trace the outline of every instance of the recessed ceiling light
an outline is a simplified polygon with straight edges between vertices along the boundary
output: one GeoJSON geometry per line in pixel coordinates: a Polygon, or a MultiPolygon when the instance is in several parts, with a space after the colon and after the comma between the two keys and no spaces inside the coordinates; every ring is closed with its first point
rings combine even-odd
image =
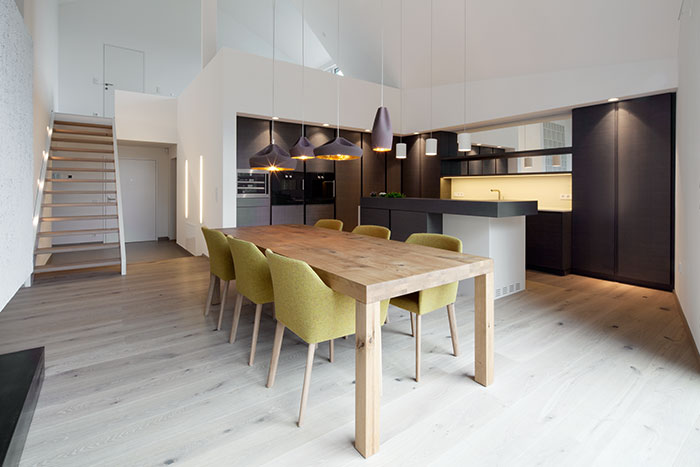
{"type": "Polygon", "coordinates": [[[366,132],[371,132],[371,130],[369,129],[365,129],[366,132]]]}
{"type": "Polygon", "coordinates": [[[420,133],[418,132],[413,132],[414,135],[418,135],[420,133]]]}
{"type": "Polygon", "coordinates": [[[279,120],[279,117],[275,116],[274,117],[273,115],[272,120],[279,120]]]}
{"type": "Polygon", "coordinates": [[[476,143],[477,146],[481,146],[481,144],[480,143],[476,143]]]}
{"type": "Polygon", "coordinates": [[[608,102],[615,102],[619,101],[619,98],[615,97],[611,98],[610,99],[609,97],[608,102]]]}
{"type": "Polygon", "coordinates": [[[321,126],[327,127],[330,125],[327,123],[325,123],[321,126]]]}
{"type": "Polygon", "coordinates": [[[497,148],[501,148],[503,147],[499,145],[498,147],[497,145],[497,148]]]}

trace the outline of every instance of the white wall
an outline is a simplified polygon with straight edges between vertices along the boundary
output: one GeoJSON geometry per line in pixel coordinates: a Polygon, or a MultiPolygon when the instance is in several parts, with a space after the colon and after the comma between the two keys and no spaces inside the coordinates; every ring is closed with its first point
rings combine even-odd
{"type": "Polygon", "coordinates": [[[147,0],[78,0],[60,4],[59,10],[59,89],[61,97],[59,107],[62,112],[90,115],[103,115],[103,46],[107,44],[145,51],[145,89],[147,93],[176,96],[189,85],[201,69],[200,50],[200,0],[147,0]]]}
{"type": "Polygon", "coordinates": [[[115,112],[116,132],[118,140],[177,144],[177,99],[173,98],[126,91],[115,91],[115,112]]]}
{"type": "Polygon", "coordinates": [[[686,0],[687,8],[681,19],[681,26],[679,50],[679,85],[677,97],[676,143],[677,147],[676,174],[676,228],[675,261],[676,267],[675,290],[694,337],[696,344],[700,344],[700,255],[700,133],[697,126],[700,121],[700,1],[686,0]]]}
{"type": "Polygon", "coordinates": [[[0,283],[0,311],[32,272],[33,236],[32,218],[34,193],[36,185],[33,181],[33,159],[32,155],[33,137],[32,131],[33,117],[32,88],[32,40],[14,0],[0,0],[0,31],[3,31],[0,47],[0,119],[0,193],[2,197],[0,204],[0,269],[2,276],[0,283]]]}
{"type": "MultiPolygon", "coordinates": [[[[193,254],[201,256],[206,250],[200,228],[202,224],[212,227],[221,227],[223,212],[222,194],[223,172],[223,141],[222,124],[224,87],[229,87],[230,83],[224,83],[223,58],[219,52],[208,64],[190,85],[182,93],[178,99],[177,195],[177,243],[193,254]],[[200,179],[199,160],[200,154],[204,159],[203,186],[203,222],[199,223],[200,179]],[[188,180],[185,180],[185,161],[189,162],[188,180]],[[185,202],[188,206],[189,216],[185,219],[185,202]],[[184,191],[187,182],[189,197],[184,191]]],[[[226,109],[230,112],[236,113],[234,109],[226,109]]],[[[235,217],[235,203],[233,209],[235,217]]]]}

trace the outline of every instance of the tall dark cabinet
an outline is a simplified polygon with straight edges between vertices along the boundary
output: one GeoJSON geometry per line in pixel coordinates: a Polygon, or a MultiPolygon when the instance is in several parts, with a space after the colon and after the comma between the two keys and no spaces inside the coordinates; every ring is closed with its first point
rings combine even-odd
{"type": "Polygon", "coordinates": [[[573,110],[572,265],[574,272],[624,282],[668,290],[673,289],[674,167],[674,136],[675,94],[670,93],[573,110]]]}

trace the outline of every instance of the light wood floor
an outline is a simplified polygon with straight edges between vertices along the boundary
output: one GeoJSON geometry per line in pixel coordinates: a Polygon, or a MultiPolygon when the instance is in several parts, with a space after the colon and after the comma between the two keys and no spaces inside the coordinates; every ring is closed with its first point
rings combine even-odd
{"type": "Polygon", "coordinates": [[[699,465],[700,453],[700,369],[671,294],[575,276],[559,277],[529,272],[527,291],[496,301],[496,379],[487,389],[473,382],[473,303],[457,302],[457,313],[462,356],[452,357],[446,312],[438,311],[424,317],[422,383],[414,383],[414,354],[407,313],[391,308],[391,322],[383,330],[384,392],[382,402],[382,446],[379,454],[366,461],[352,447],[354,428],[354,340],[336,340],[334,364],[327,362],[328,345],[321,344],[316,356],[305,426],[295,427],[307,347],[286,332],[275,388],[264,388],[275,326],[269,316],[263,318],[255,367],[247,366],[254,306],[246,304],[235,345],[227,342],[234,300],[230,299],[222,331],[215,332],[216,311],[206,318],[201,314],[208,283],[207,264],[204,258],[184,258],[130,266],[128,277],[98,272],[84,273],[78,282],[75,275],[38,279],[31,289],[22,289],[0,315],[0,353],[46,345],[46,377],[25,449],[22,465],[68,466],[201,465],[518,465],[586,466],[591,465],[699,465]]]}

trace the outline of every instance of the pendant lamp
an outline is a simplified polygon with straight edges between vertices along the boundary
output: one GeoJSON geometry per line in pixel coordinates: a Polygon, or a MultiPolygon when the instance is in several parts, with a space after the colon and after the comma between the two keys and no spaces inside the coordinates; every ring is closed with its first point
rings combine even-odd
{"type": "MultiPolygon", "coordinates": [[[[388,109],[384,105],[384,21],[382,21],[381,32],[381,84],[380,93],[381,97],[380,106],[376,113],[372,129],[371,140],[373,150],[377,152],[387,152],[391,150],[393,141],[393,134],[391,122],[388,109]]],[[[383,0],[380,2],[381,16],[383,16],[383,0]]]]}
{"type": "Polygon", "coordinates": [[[464,53],[465,51],[464,60],[464,71],[463,75],[464,85],[464,95],[463,116],[464,126],[463,133],[458,134],[458,152],[467,152],[471,151],[471,134],[466,132],[467,110],[467,60],[468,56],[467,33],[467,0],[464,0],[464,53]]]}
{"type": "MultiPolygon", "coordinates": [[[[401,70],[400,74],[401,78],[400,90],[401,94],[400,98],[401,100],[401,134],[403,135],[404,111],[404,101],[403,97],[404,93],[403,86],[404,86],[403,79],[403,56],[404,50],[403,46],[404,42],[403,27],[404,18],[403,7],[404,0],[401,0],[400,20],[401,22],[401,45],[400,60],[401,64],[400,66],[401,70]]],[[[403,136],[402,136],[400,142],[396,144],[396,159],[406,159],[407,155],[407,145],[402,140],[403,136]]]]}
{"type": "MultiPolygon", "coordinates": [[[[356,159],[362,157],[363,152],[361,148],[344,138],[340,136],[339,132],[340,114],[340,101],[339,82],[340,76],[336,73],[336,94],[337,116],[337,131],[335,139],[313,150],[316,158],[328,160],[342,161],[356,159]]],[[[340,58],[340,1],[338,0],[337,5],[337,57],[340,58]]]]}
{"type": "Polygon", "coordinates": [[[266,170],[271,172],[291,170],[295,170],[297,164],[284,149],[274,143],[275,106],[275,37],[276,15],[276,0],[273,0],[273,12],[272,45],[273,49],[272,70],[272,114],[273,116],[271,126],[271,144],[270,144],[255,154],[249,159],[249,165],[251,169],[260,170],[266,170]]]}
{"type": "Polygon", "coordinates": [[[433,156],[437,155],[437,139],[432,137],[433,117],[433,76],[433,49],[432,45],[433,41],[433,29],[432,25],[433,19],[433,0],[431,0],[430,5],[430,126],[431,130],[430,134],[430,138],[426,139],[425,144],[425,156],[433,156]]]}
{"type": "Polygon", "coordinates": [[[301,86],[302,118],[301,135],[295,144],[290,150],[290,154],[293,159],[305,160],[310,159],[315,157],[313,150],[315,148],[311,142],[304,136],[305,118],[305,35],[305,0],[302,0],[302,20],[301,24],[302,30],[301,32],[302,36],[302,75],[301,86]]]}
{"type": "Polygon", "coordinates": [[[553,155],[552,158],[552,166],[555,167],[561,167],[562,163],[562,159],[561,155],[553,155]]]}

